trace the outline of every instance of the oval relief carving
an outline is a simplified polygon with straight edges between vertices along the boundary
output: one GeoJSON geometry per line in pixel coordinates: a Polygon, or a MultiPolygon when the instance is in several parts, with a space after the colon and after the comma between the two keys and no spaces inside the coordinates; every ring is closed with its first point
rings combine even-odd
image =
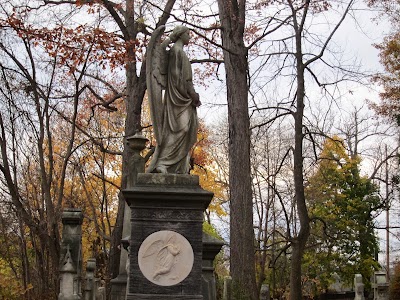
{"type": "Polygon", "coordinates": [[[169,286],[177,284],[184,280],[190,274],[194,260],[193,250],[188,240],[183,236],[177,232],[164,230],[156,232],[150,235],[144,240],[139,249],[138,258],[139,267],[143,275],[150,281],[158,285],[165,286],[169,286]]]}

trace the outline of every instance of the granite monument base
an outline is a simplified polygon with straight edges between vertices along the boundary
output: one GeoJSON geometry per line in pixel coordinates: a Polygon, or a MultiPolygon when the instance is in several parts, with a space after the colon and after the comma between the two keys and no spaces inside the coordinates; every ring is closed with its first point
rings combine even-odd
{"type": "Polygon", "coordinates": [[[120,275],[117,277],[112,279],[111,282],[111,291],[110,296],[112,300],[125,300],[126,298],[127,277],[126,275],[125,275],[120,275]]]}
{"type": "Polygon", "coordinates": [[[144,174],[138,174],[137,182],[135,186],[122,191],[125,198],[131,209],[131,230],[130,253],[129,283],[127,296],[128,300],[168,299],[185,300],[203,299],[202,290],[202,231],[203,213],[211,201],[213,194],[202,189],[199,185],[199,180],[197,176],[173,174],[144,174]]]}

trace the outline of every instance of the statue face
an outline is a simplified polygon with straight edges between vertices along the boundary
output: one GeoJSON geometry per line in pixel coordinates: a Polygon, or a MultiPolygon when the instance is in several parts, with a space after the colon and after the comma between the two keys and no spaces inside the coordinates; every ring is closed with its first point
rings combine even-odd
{"type": "Polygon", "coordinates": [[[184,45],[188,45],[189,43],[190,37],[189,30],[188,30],[182,34],[180,38],[182,41],[184,45]]]}

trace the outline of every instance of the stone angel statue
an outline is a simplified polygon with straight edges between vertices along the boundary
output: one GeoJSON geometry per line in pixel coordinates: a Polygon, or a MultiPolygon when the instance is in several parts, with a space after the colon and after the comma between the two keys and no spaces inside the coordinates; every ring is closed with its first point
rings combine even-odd
{"type": "Polygon", "coordinates": [[[201,105],[200,99],[193,86],[191,64],[186,54],[183,50],[183,46],[188,44],[190,39],[189,30],[186,26],[176,26],[171,35],[161,44],[160,39],[165,30],[165,26],[161,26],[153,32],[147,49],[146,64],[146,72],[147,88],[154,131],[157,143],[153,157],[146,172],[188,174],[190,170],[190,151],[197,139],[198,120],[196,108],[201,105]],[[169,50],[166,48],[173,43],[169,50]]]}

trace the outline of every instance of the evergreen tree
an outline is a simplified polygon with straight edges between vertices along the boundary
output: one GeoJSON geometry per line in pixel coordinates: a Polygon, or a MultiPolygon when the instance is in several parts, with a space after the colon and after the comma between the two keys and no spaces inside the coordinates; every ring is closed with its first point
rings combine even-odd
{"type": "Polygon", "coordinates": [[[380,201],[377,192],[377,187],[369,178],[360,175],[360,165],[361,159],[357,157],[352,158],[347,155],[342,140],[337,137],[325,141],[320,157],[320,162],[315,173],[309,180],[306,190],[307,199],[310,209],[310,213],[313,223],[307,252],[305,256],[304,275],[313,280],[311,292],[317,293],[326,290],[337,273],[343,283],[351,284],[355,273],[361,273],[364,279],[369,279],[378,265],[374,258],[378,250],[378,241],[374,229],[374,218],[373,214],[380,206],[380,201]]]}

